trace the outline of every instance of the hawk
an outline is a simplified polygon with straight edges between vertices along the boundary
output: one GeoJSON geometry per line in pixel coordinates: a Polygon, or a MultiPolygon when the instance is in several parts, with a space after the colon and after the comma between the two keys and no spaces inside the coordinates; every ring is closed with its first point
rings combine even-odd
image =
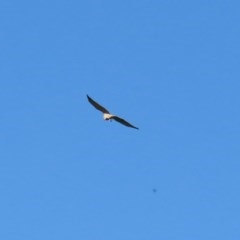
{"type": "Polygon", "coordinates": [[[112,119],[128,127],[134,128],[136,129],[140,129],[136,127],[131,124],[125,120],[117,116],[112,114],[105,108],[99,104],[87,95],[88,100],[95,108],[103,113],[103,116],[104,120],[109,120],[111,121],[112,119]]]}

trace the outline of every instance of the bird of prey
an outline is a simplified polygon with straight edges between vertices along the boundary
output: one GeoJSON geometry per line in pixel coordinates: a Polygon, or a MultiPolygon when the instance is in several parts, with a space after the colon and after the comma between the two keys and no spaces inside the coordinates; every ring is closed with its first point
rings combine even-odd
{"type": "Polygon", "coordinates": [[[111,121],[112,119],[128,127],[129,127],[133,128],[138,129],[138,128],[130,124],[130,123],[123,119],[117,116],[112,114],[105,108],[99,104],[87,95],[88,100],[95,108],[103,113],[103,116],[104,120],[109,120],[111,121]]]}

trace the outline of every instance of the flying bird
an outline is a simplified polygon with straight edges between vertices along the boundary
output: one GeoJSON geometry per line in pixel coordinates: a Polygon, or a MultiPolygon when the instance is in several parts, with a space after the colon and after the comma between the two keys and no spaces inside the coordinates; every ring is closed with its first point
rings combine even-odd
{"type": "Polygon", "coordinates": [[[95,108],[103,113],[103,116],[104,120],[109,120],[111,121],[112,119],[128,127],[129,127],[133,128],[138,129],[138,128],[130,124],[130,123],[123,119],[117,116],[112,114],[105,108],[99,104],[87,95],[88,100],[95,108]]]}

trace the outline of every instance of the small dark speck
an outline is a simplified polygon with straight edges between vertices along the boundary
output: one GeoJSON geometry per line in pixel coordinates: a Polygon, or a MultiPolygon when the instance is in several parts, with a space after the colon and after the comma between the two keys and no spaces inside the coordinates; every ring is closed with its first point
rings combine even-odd
{"type": "Polygon", "coordinates": [[[157,193],[157,189],[155,188],[152,189],[153,193],[157,193]]]}

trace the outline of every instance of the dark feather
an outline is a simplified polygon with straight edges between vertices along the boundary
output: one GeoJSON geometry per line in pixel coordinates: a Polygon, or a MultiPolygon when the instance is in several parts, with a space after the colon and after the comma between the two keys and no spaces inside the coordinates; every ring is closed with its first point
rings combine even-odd
{"type": "Polygon", "coordinates": [[[91,98],[87,95],[88,101],[98,110],[104,113],[109,113],[109,111],[102,106],[96,102],[91,98]]]}
{"type": "Polygon", "coordinates": [[[116,116],[114,116],[111,118],[122,124],[128,127],[135,128],[136,129],[140,129],[132,125],[128,122],[123,119],[116,116]]]}

